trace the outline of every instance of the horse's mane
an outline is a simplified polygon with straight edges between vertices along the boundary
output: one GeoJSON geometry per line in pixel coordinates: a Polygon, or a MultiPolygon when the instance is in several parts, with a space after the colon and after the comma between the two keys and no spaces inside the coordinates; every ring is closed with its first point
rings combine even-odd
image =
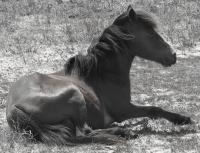
{"type": "MultiPolygon", "coordinates": [[[[67,60],[67,61],[64,67],[66,75],[70,75],[74,74],[82,78],[86,78],[92,75],[96,75],[101,76],[101,62],[103,61],[114,54],[118,53],[122,53],[126,49],[126,45],[123,40],[127,40],[134,39],[134,35],[130,35],[126,30],[119,26],[112,24],[112,25],[105,29],[101,36],[94,42],[91,45],[88,49],[86,55],[80,54],[74,56],[67,60]]],[[[156,24],[152,17],[146,13],[142,11],[137,11],[137,19],[139,20],[148,26],[150,26],[155,29],[156,25],[156,24]]]]}
{"type": "Polygon", "coordinates": [[[135,37],[133,36],[128,34],[123,30],[119,27],[114,25],[112,25],[110,26],[104,30],[103,34],[98,38],[97,42],[95,42],[88,48],[87,53],[86,55],[80,54],[74,56],[69,59],[68,60],[65,65],[65,74],[74,74],[84,78],[85,78],[91,75],[89,74],[97,75],[97,72],[100,72],[100,68],[101,62],[100,58],[105,58],[112,55],[121,50],[123,44],[123,40],[127,40],[132,39],[135,37]]]}

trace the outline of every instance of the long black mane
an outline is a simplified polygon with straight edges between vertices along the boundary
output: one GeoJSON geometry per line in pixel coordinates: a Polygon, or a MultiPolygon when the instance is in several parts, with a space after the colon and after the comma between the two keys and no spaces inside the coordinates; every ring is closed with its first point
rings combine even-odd
{"type": "Polygon", "coordinates": [[[91,74],[95,75],[99,75],[101,62],[102,61],[101,59],[107,58],[118,52],[122,51],[124,43],[122,42],[125,40],[133,39],[135,37],[134,36],[127,34],[124,30],[117,26],[113,25],[104,30],[103,34],[98,38],[97,42],[93,44],[88,48],[87,53],[86,55],[80,54],[76,55],[72,57],[66,62],[65,67],[65,74],[74,74],[84,78],[85,78],[92,75],[91,74]]]}
{"type": "MultiPolygon", "coordinates": [[[[127,14],[122,14],[116,19],[112,25],[105,29],[101,36],[94,42],[91,45],[88,49],[86,55],[80,54],[74,56],[67,60],[67,61],[64,67],[66,76],[67,75],[75,75],[82,78],[86,78],[90,76],[95,75],[101,76],[101,62],[108,58],[109,57],[117,53],[125,53],[126,48],[126,44],[125,41],[136,38],[134,36],[134,35],[128,33],[128,31],[121,26],[117,25],[115,25],[115,22],[119,20],[125,22],[127,14]]],[[[153,27],[151,28],[156,28],[156,24],[153,18],[148,14],[142,11],[137,11],[137,20],[144,23],[148,26],[153,27]]]]}

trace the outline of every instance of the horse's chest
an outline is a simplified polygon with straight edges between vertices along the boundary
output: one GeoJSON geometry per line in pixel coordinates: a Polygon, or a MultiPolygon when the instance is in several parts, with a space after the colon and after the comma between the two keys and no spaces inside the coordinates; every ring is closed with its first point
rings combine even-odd
{"type": "Polygon", "coordinates": [[[102,85],[100,96],[101,102],[104,108],[104,123],[106,126],[110,124],[115,121],[116,121],[116,115],[117,117],[120,111],[121,113],[121,109],[128,103],[130,103],[130,93],[129,86],[121,86],[117,84],[115,84],[107,83],[106,85],[105,83],[103,87],[102,85]]]}

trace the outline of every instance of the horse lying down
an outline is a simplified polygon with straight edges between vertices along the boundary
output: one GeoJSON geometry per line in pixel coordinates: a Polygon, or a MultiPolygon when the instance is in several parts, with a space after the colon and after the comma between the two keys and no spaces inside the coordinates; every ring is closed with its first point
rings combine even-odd
{"type": "Polygon", "coordinates": [[[19,131],[31,131],[35,139],[50,144],[61,144],[88,143],[92,142],[107,143],[112,143],[117,142],[118,136],[123,137],[130,137],[130,133],[126,128],[116,127],[109,127],[114,122],[120,122],[130,118],[147,117],[153,119],[160,118],[164,118],[176,124],[191,124],[191,118],[174,113],[166,111],[158,107],[150,106],[137,106],[130,103],[130,80],[129,75],[132,62],[135,56],[138,56],[161,64],[166,67],[176,63],[176,55],[170,46],[156,31],[156,24],[149,14],[139,11],[134,11],[130,5],[127,10],[114,20],[112,25],[106,28],[96,43],[89,48],[86,55],[79,54],[68,59],[62,71],[54,74],[45,74],[35,73],[31,75],[20,78],[11,88],[9,92],[6,109],[7,120],[9,125],[13,130],[19,131]]]}

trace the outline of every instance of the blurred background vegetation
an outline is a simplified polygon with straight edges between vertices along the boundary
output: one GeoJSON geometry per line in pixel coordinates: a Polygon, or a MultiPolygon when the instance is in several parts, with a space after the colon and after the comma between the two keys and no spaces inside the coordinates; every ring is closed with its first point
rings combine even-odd
{"type": "Polygon", "coordinates": [[[103,31],[106,27],[112,23],[115,18],[125,10],[130,3],[135,9],[141,9],[154,14],[158,17],[160,24],[160,32],[164,34],[167,39],[174,45],[182,49],[195,46],[200,40],[200,0],[0,0],[0,51],[5,55],[21,54],[25,63],[26,61],[24,54],[28,52],[37,53],[37,50],[42,47],[59,46],[63,46],[67,49],[67,45],[74,43],[83,43],[88,44],[103,31]]]}

